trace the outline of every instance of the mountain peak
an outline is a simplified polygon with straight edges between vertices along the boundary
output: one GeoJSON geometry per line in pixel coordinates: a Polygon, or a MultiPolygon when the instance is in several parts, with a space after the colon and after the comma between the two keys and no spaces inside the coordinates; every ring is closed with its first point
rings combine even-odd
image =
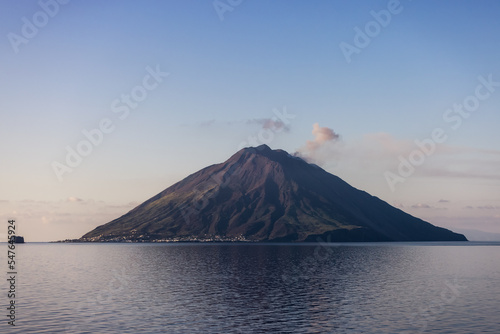
{"type": "Polygon", "coordinates": [[[267,145],[264,144],[256,147],[250,147],[244,148],[233,155],[229,160],[240,159],[243,154],[245,159],[249,159],[256,156],[262,156],[270,160],[275,161],[279,163],[285,163],[290,158],[296,161],[306,162],[303,159],[297,156],[294,156],[285,151],[281,149],[277,149],[273,150],[267,145]]]}
{"type": "MultiPolygon", "coordinates": [[[[265,156],[269,157],[270,155],[275,154],[272,152],[276,152],[280,150],[272,150],[268,145],[264,144],[254,147],[247,147],[239,151],[249,154],[252,154],[265,156]]],[[[238,154],[239,152],[235,153],[238,154]]]]}
{"type": "Polygon", "coordinates": [[[268,146],[269,145],[264,144],[260,145],[256,147],[251,147],[247,149],[252,149],[257,151],[260,152],[268,152],[273,150],[268,146]]]}

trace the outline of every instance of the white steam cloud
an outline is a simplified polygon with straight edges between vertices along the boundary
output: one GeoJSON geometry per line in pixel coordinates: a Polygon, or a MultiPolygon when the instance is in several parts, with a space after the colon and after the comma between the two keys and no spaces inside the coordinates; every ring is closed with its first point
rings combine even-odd
{"type": "Polygon", "coordinates": [[[314,123],[312,133],[314,135],[315,139],[311,141],[309,139],[306,143],[306,149],[309,151],[315,151],[321,147],[325,144],[329,142],[337,141],[340,136],[336,133],[335,133],[333,129],[326,127],[320,127],[318,123],[314,123]]]}
{"type": "Polygon", "coordinates": [[[314,123],[312,133],[314,137],[314,140],[308,140],[305,145],[297,150],[296,155],[308,161],[322,165],[333,158],[331,157],[335,155],[335,145],[340,139],[340,135],[336,133],[333,129],[326,127],[321,127],[318,123],[314,123]]]}

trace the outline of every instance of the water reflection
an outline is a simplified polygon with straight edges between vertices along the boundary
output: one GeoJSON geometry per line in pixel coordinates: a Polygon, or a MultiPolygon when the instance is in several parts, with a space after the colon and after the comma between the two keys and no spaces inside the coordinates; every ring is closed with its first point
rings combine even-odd
{"type": "Polygon", "coordinates": [[[69,245],[47,244],[25,244],[19,252],[19,327],[13,330],[22,333],[94,333],[162,333],[251,333],[284,332],[359,333],[476,332],[481,328],[500,328],[493,311],[499,306],[496,297],[500,291],[500,259],[497,247],[406,245],[385,244],[369,245],[349,245],[331,244],[326,246],[297,244],[292,245],[260,244],[81,244],[69,245]]]}

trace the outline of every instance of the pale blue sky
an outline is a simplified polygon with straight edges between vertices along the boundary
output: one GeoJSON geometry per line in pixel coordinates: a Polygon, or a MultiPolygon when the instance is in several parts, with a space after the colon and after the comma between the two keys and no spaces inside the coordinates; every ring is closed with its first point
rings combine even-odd
{"type": "Polygon", "coordinates": [[[15,218],[27,240],[51,240],[79,237],[88,230],[117,217],[177,181],[207,165],[226,160],[249,136],[257,136],[264,130],[257,121],[274,117],[273,108],[295,115],[286,132],[274,133],[269,146],[292,152],[304,149],[315,122],[340,134],[340,140],[326,143],[319,151],[309,153],[309,158],[348,182],[433,223],[443,226],[500,232],[500,121],[500,86],[455,131],[442,119],[446,109],[474,94],[481,75],[500,82],[500,4],[496,1],[401,1],[390,22],[348,63],[339,46],[342,42],[354,45],[355,27],[362,29],[374,19],[369,12],[386,10],[390,1],[242,1],[220,19],[212,1],[73,1],[59,5],[55,15],[39,14],[45,2],[53,10],[55,1],[4,1],[0,1],[0,106],[1,120],[0,219],[15,218]],[[404,182],[391,191],[383,172],[397,171],[399,154],[406,158],[415,148],[414,140],[428,138],[435,127],[444,129],[449,138],[404,182]],[[74,148],[85,138],[81,131],[94,129],[105,118],[112,120],[114,128],[71,173],[64,174],[60,183],[51,165],[55,161],[65,164],[66,146],[74,148]],[[123,121],[112,111],[111,103],[143,83],[147,67],[169,73],[123,121]],[[37,32],[16,47],[10,42],[14,33],[22,38],[24,21],[42,20],[37,32]]]}

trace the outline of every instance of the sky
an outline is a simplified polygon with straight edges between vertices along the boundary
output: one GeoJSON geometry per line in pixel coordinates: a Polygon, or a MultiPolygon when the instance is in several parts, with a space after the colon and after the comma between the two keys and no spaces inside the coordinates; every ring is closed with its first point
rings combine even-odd
{"type": "Polygon", "coordinates": [[[264,144],[294,153],[399,208],[436,225],[454,229],[472,229],[500,234],[500,19],[500,4],[496,1],[293,1],[235,0],[193,1],[1,0],[0,5],[0,219],[6,222],[0,238],[6,237],[7,220],[15,218],[18,231],[28,241],[50,241],[75,238],[122,215],[174,183],[208,165],[223,162],[242,147],[264,144]]]}

